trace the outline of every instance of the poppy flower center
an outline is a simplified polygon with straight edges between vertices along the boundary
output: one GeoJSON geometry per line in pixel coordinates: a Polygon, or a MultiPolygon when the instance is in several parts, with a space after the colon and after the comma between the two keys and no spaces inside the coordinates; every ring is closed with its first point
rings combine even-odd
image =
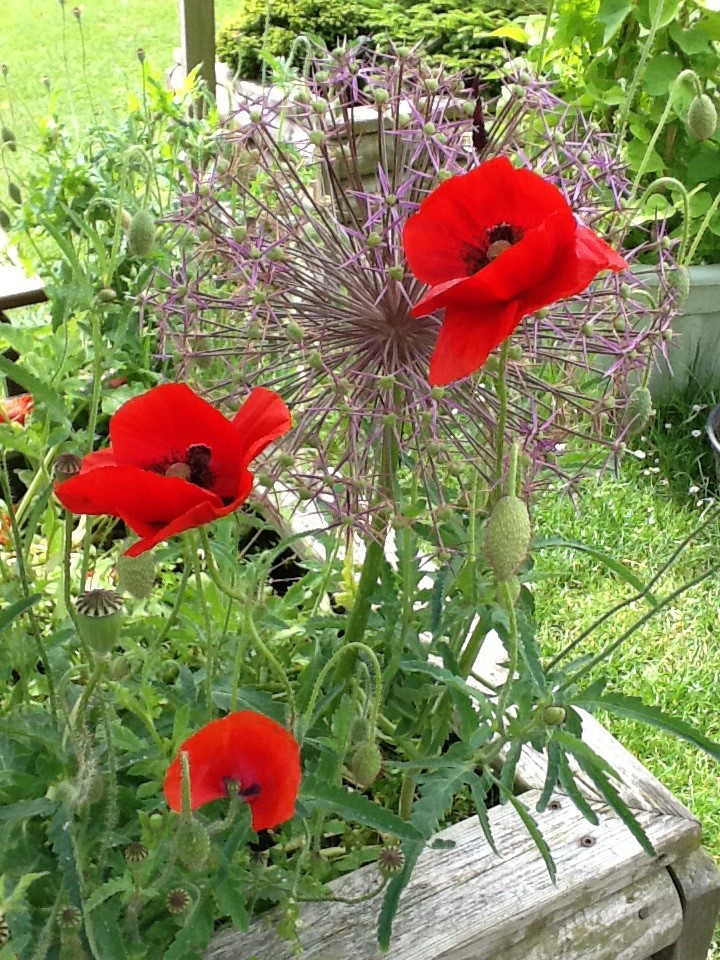
{"type": "Polygon", "coordinates": [[[228,796],[232,797],[236,796],[245,801],[252,799],[259,796],[261,792],[261,788],[259,784],[253,784],[244,789],[239,781],[231,777],[225,777],[224,782],[228,796]]]}
{"type": "Polygon", "coordinates": [[[461,252],[461,256],[466,266],[468,276],[473,275],[487,266],[505,251],[518,242],[522,237],[522,232],[519,228],[503,222],[485,230],[485,236],[475,245],[469,245],[461,252]]]}
{"type": "Polygon", "coordinates": [[[184,459],[179,459],[171,463],[163,472],[165,476],[178,477],[205,489],[211,488],[214,480],[214,475],[210,466],[212,455],[211,448],[204,444],[193,444],[187,448],[184,459]]]}

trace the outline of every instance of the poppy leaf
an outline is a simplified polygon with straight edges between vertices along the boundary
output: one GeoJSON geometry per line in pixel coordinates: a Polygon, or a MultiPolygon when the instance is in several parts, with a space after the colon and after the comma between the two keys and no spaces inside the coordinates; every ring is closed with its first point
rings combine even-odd
{"type": "Polygon", "coordinates": [[[402,840],[417,841],[423,839],[419,830],[390,811],[380,806],[361,793],[352,792],[348,789],[330,784],[314,781],[306,783],[301,797],[305,803],[325,812],[371,828],[382,834],[391,834],[402,840]]]}

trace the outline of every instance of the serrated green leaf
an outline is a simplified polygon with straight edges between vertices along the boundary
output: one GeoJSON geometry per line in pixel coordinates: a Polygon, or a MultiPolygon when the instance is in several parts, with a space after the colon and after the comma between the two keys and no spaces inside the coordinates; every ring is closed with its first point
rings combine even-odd
{"type": "MultiPolygon", "coordinates": [[[[629,567],[603,551],[591,546],[575,541],[567,540],[563,538],[548,538],[534,541],[534,549],[544,549],[550,547],[560,547],[584,552],[600,562],[626,582],[633,586],[639,592],[645,591],[646,586],[633,572],[629,567]]],[[[644,598],[653,606],[657,605],[657,600],[651,592],[646,592],[644,598]]]]}
{"type": "MultiPolygon", "coordinates": [[[[598,788],[607,804],[614,810],[644,850],[652,857],[656,856],[656,852],[645,831],[633,813],[624,801],[606,774],[607,764],[604,760],[583,742],[567,736],[567,752],[572,754],[580,767],[593,781],[598,788]]],[[[562,733],[558,730],[558,740],[562,733]]]]}
{"type": "Polygon", "coordinates": [[[365,825],[381,833],[391,834],[405,840],[418,840],[423,838],[419,830],[390,811],[373,802],[361,793],[352,793],[349,789],[315,781],[306,783],[302,798],[305,803],[335,816],[340,816],[347,820],[365,825]]]}
{"type": "Polygon", "coordinates": [[[502,795],[514,808],[526,828],[542,857],[552,882],[555,883],[556,877],[556,866],[549,847],[537,823],[520,799],[514,795],[512,791],[508,791],[498,779],[492,777],[502,795]]]}
{"type": "Polygon", "coordinates": [[[483,692],[468,684],[464,680],[445,669],[435,664],[418,661],[402,661],[401,668],[407,672],[425,674],[462,693],[471,698],[480,705],[482,715],[489,717],[492,713],[487,696],[483,692]]]}
{"type": "Polygon", "coordinates": [[[479,823],[488,844],[495,855],[499,857],[500,855],[493,837],[486,804],[486,800],[490,784],[489,778],[484,773],[479,777],[476,773],[468,780],[479,823]]]}
{"type": "Polygon", "coordinates": [[[564,754],[561,751],[559,759],[559,781],[562,788],[576,807],[589,822],[594,825],[598,825],[599,821],[597,814],[589,804],[577,785],[573,772],[564,754]]]}
{"type": "Polygon", "coordinates": [[[122,876],[114,878],[104,883],[93,892],[86,902],[85,907],[90,913],[111,897],[132,889],[132,881],[129,876],[123,875],[122,876]]]}
{"type": "Polygon", "coordinates": [[[34,594],[29,597],[20,599],[11,605],[0,610],[0,630],[6,628],[15,618],[20,616],[39,602],[42,597],[42,594],[34,594]]]}
{"type": "Polygon", "coordinates": [[[640,698],[612,693],[607,693],[592,699],[583,700],[583,704],[590,710],[603,709],[617,716],[648,724],[676,736],[706,753],[716,760],[720,760],[720,744],[712,740],[684,720],[665,713],[658,707],[644,703],[640,698]]]}
{"type": "Polygon", "coordinates": [[[555,740],[551,740],[548,744],[546,749],[547,761],[547,767],[545,780],[542,792],[536,804],[536,811],[543,812],[546,808],[558,783],[562,751],[555,740]]]}

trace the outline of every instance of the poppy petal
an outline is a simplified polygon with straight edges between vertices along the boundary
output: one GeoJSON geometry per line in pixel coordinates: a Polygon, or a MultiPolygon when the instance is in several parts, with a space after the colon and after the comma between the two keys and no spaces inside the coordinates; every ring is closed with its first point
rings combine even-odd
{"type": "Polygon", "coordinates": [[[276,827],[293,816],[301,777],[299,746],[290,732],[267,716],[251,711],[239,711],[207,724],[182,744],[177,756],[169,766],[163,787],[169,807],[178,812],[182,809],[182,781],[181,754],[186,751],[189,760],[192,808],[196,809],[214,800],[227,796],[227,780],[236,780],[251,809],[252,826],[255,831],[276,827]]]}
{"type": "Polygon", "coordinates": [[[491,351],[506,339],[518,325],[522,317],[515,303],[505,304],[477,304],[471,307],[452,304],[447,307],[434,352],[431,358],[428,380],[431,386],[442,386],[467,376],[478,370],[486,360],[491,351]]]}
{"type": "Polygon", "coordinates": [[[105,466],[84,472],[56,486],[56,494],[61,503],[72,513],[91,515],[107,514],[122,519],[140,536],[149,536],[201,504],[219,511],[223,508],[222,501],[211,492],[177,477],[165,477],[136,467],[120,466],[105,466]]]}
{"type": "Polygon", "coordinates": [[[211,470],[214,476],[212,488],[221,497],[232,496],[235,492],[238,475],[242,465],[238,437],[230,422],[223,414],[197,395],[185,384],[162,385],[128,401],[112,417],[110,425],[111,444],[118,464],[153,469],[184,461],[188,447],[201,443],[212,450],[211,470]]]}
{"type": "Polygon", "coordinates": [[[482,164],[469,173],[453,177],[441,184],[421,203],[419,211],[408,219],[403,232],[403,244],[410,269],[420,280],[434,285],[467,275],[466,250],[476,248],[489,229],[505,222],[526,231],[535,228],[552,215],[570,208],[561,193],[554,186],[532,171],[514,168],[506,157],[497,157],[482,164]]]}
{"type": "Polygon", "coordinates": [[[243,465],[246,466],[273,441],[287,432],[292,424],[290,411],[278,395],[273,391],[260,387],[253,390],[240,408],[232,421],[232,425],[238,433],[240,440],[239,450],[243,465]]]}
{"type": "Polygon", "coordinates": [[[114,452],[111,447],[91,453],[82,458],[80,469],[80,473],[85,473],[89,471],[100,467],[117,466],[117,460],[114,452]]]}

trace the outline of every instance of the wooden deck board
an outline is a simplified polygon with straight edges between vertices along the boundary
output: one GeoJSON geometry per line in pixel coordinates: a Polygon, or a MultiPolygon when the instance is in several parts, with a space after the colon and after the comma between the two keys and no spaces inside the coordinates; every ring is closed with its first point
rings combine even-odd
{"type": "Polygon", "coordinates": [[[39,277],[28,274],[18,259],[16,251],[10,243],[6,234],[0,228],[0,313],[8,309],[41,303],[47,301],[47,296],[44,283],[39,277]]]}

